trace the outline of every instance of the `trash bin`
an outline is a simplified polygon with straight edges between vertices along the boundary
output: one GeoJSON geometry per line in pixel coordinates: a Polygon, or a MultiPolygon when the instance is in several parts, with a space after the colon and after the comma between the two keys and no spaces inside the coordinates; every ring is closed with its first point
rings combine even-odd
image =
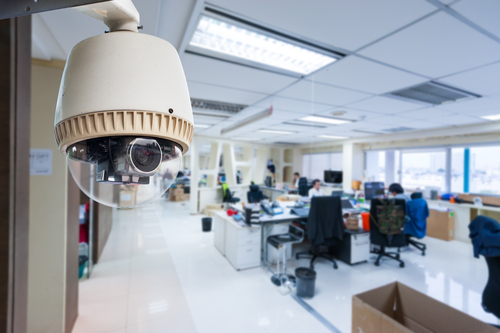
{"type": "Polygon", "coordinates": [[[212,218],[210,217],[204,217],[206,218],[202,218],[202,230],[203,232],[207,232],[211,231],[212,223],[212,218]]]}
{"type": "Polygon", "coordinates": [[[314,295],[316,272],[312,269],[304,267],[300,267],[295,270],[296,282],[296,293],[298,297],[305,298],[312,298],[314,295]]]}

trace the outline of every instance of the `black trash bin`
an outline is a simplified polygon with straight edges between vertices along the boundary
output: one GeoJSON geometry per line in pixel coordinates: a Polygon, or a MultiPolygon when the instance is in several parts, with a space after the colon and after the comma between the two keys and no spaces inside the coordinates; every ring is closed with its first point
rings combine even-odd
{"type": "Polygon", "coordinates": [[[300,267],[295,269],[296,283],[296,293],[298,297],[305,298],[312,298],[314,295],[316,275],[316,272],[312,269],[304,267],[300,267]]]}
{"type": "Polygon", "coordinates": [[[207,232],[211,231],[212,225],[212,218],[210,217],[204,217],[206,218],[202,218],[202,230],[203,232],[207,232]]]}

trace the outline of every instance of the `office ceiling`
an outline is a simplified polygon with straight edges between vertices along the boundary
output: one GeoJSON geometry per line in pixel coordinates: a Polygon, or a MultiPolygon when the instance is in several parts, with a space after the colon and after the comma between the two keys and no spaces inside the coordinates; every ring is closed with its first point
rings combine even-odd
{"type": "MultiPolygon", "coordinates": [[[[207,4],[266,27],[347,54],[344,58],[305,77],[295,77],[188,53],[184,51],[204,4],[201,0],[133,0],[140,13],[145,32],[169,40],[180,52],[191,96],[195,98],[248,105],[246,109],[228,119],[195,115],[195,123],[209,125],[209,128],[195,128],[195,134],[220,137],[220,130],[273,105],[272,117],[248,125],[223,136],[227,138],[238,137],[260,138],[260,142],[314,143],[333,140],[318,136],[330,135],[354,138],[392,133],[399,130],[421,130],[487,122],[482,116],[500,114],[500,22],[497,17],[500,7],[498,0],[460,0],[456,1],[420,0],[349,1],[337,0],[209,0],[207,4]],[[477,99],[456,102],[434,107],[387,97],[387,93],[433,80],[482,96],[477,99]],[[355,122],[339,125],[305,123],[317,127],[305,126],[299,120],[311,114],[347,119],[355,122]],[[263,133],[259,130],[285,131],[290,134],[263,133]]],[[[65,60],[72,47],[81,40],[104,32],[106,28],[102,23],[70,9],[33,15],[33,57],[49,60],[54,59],[65,60]]]]}

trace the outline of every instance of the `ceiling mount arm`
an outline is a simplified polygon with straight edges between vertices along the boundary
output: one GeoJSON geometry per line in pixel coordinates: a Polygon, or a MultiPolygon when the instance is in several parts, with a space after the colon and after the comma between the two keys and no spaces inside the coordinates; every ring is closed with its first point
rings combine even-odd
{"type": "Polygon", "coordinates": [[[109,27],[110,32],[117,31],[129,31],[138,32],[138,28],[140,24],[140,17],[139,13],[131,0],[113,0],[111,1],[103,2],[77,7],[75,9],[85,14],[102,21],[109,27]]]}

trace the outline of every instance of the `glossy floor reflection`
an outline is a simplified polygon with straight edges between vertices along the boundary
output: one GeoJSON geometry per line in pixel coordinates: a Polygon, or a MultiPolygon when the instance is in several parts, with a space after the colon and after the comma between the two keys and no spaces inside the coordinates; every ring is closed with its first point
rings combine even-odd
{"type": "MultiPolygon", "coordinates": [[[[96,266],[91,279],[80,283],[80,314],[73,332],[201,332],[256,332],[330,332],[289,296],[282,296],[270,282],[270,274],[261,267],[237,272],[213,245],[213,233],[201,233],[201,215],[190,216],[187,203],[157,201],[142,208],[115,211],[113,229],[100,263],[96,266]]],[[[335,271],[328,262],[321,261],[316,264],[317,273],[316,296],[307,302],[342,332],[351,332],[351,301],[352,295],[398,280],[432,297],[486,322],[500,324],[499,320],[483,311],[480,304],[482,291],[487,279],[487,268],[484,259],[473,259],[471,245],[460,242],[447,242],[426,238],[427,256],[423,257],[415,251],[402,252],[402,258],[407,264],[402,270],[393,262],[386,260],[377,268],[372,262],[352,267],[339,262],[339,269],[335,271]]],[[[308,260],[290,261],[291,267],[308,266],[308,260]]]]}

